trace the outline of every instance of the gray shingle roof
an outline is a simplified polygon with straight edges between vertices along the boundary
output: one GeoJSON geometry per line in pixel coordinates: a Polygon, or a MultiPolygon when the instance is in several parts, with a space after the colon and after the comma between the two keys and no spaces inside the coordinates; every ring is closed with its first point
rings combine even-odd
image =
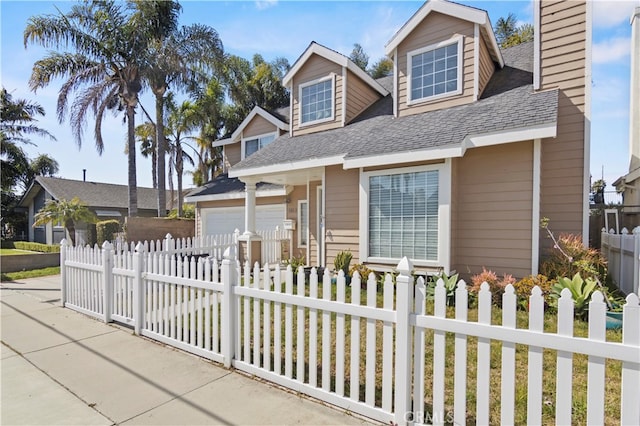
{"type": "MultiPolygon", "coordinates": [[[[35,181],[51,194],[56,199],[70,199],[77,197],[90,207],[101,207],[124,208],[128,208],[128,186],[122,185],[73,180],[54,177],[46,177],[38,176],[35,181]]],[[[157,209],[157,190],[151,188],[137,187],[138,209],[148,209],[152,210],[157,209]]]]}
{"type": "Polygon", "coordinates": [[[504,50],[506,66],[495,73],[480,100],[470,104],[398,118],[393,117],[391,96],[386,97],[377,102],[350,124],[341,128],[294,137],[282,136],[261,150],[233,166],[231,170],[240,170],[314,159],[342,156],[353,158],[429,149],[460,144],[467,136],[485,134],[557,122],[558,92],[554,90],[537,93],[533,92],[531,67],[527,58],[532,57],[532,43],[504,50]]]}
{"type": "MultiPolygon", "coordinates": [[[[236,193],[244,193],[245,188],[245,184],[237,178],[229,178],[227,174],[221,174],[201,187],[195,189],[187,194],[187,197],[236,193]]],[[[255,185],[257,190],[281,189],[282,185],[276,185],[268,183],[260,182],[255,185]]]]}

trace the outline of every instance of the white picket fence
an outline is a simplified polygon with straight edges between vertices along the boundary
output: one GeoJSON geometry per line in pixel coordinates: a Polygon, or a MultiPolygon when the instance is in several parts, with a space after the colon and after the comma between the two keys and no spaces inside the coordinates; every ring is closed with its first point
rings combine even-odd
{"type": "Polygon", "coordinates": [[[630,294],[623,309],[622,343],[605,341],[605,304],[601,292],[594,293],[589,310],[589,337],[573,337],[573,301],[567,289],[559,300],[557,333],[544,332],[544,300],[538,287],[530,295],[528,329],[516,328],[516,297],[512,286],[508,286],[504,296],[501,325],[491,323],[491,295],[484,283],[478,297],[478,321],[468,321],[468,294],[464,280],[457,284],[455,317],[447,317],[445,288],[441,280],[435,288],[435,304],[428,313],[424,278],[412,279],[412,264],[405,258],[400,262],[395,283],[389,274],[380,287],[373,274],[364,283],[356,274],[348,289],[342,272],[335,278],[327,271],[319,278],[313,269],[307,282],[302,268],[294,275],[293,270],[246,265],[241,272],[239,263],[230,252],[222,262],[208,258],[184,260],[179,256],[159,252],[146,253],[142,244],[109,266],[108,244],[103,250],[64,247],[61,253],[63,305],[111,322],[125,316],[140,334],[249,373],[348,410],[385,423],[467,423],[470,411],[478,424],[490,423],[490,395],[499,393],[500,423],[515,424],[516,391],[516,369],[527,368],[527,424],[541,424],[544,404],[552,397],[556,424],[572,424],[574,355],[588,355],[588,384],[587,423],[604,424],[606,380],[604,359],[621,361],[620,424],[640,424],[640,303],[636,294],[630,294]],[[496,388],[490,372],[492,341],[500,343],[501,359],[500,387],[496,388]],[[543,393],[543,370],[556,367],[555,396],[543,393]],[[476,366],[475,406],[468,406],[468,369],[476,366]],[[524,366],[516,361],[516,345],[527,345],[527,360],[524,366]],[[543,364],[543,350],[556,350],[555,367],[543,364]],[[469,339],[477,340],[477,357],[471,360],[469,355],[469,339]],[[126,286],[116,286],[115,276],[127,277],[126,286]],[[448,375],[453,375],[453,389],[446,388],[448,375]],[[454,339],[452,353],[447,346],[447,340],[454,339]],[[453,370],[444,369],[453,359],[453,370]]]}
{"type": "Polygon", "coordinates": [[[640,295],[640,227],[636,227],[631,234],[624,227],[618,235],[612,228],[608,233],[604,227],[601,234],[601,251],[603,255],[607,260],[609,273],[620,290],[626,294],[634,292],[640,295]]]}

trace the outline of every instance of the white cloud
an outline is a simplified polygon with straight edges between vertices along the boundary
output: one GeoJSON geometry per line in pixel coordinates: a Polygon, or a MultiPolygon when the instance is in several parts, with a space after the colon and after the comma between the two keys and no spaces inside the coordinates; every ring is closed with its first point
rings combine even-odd
{"type": "Polygon", "coordinates": [[[626,37],[613,37],[615,38],[606,39],[596,43],[593,46],[592,58],[594,64],[615,62],[624,59],[630,55],[630,38],[626,37]]]}
{"type": "Polygon", "coordinates": [[[262,10],[270,8],[276,6],[278,2],[278,0],[259,0],[255,2],[256,7],[258,10],[262,10]]]}
{"type": "Polygon", "coordinates": [[[595,27],[609,28],[624,23],[629,24],[629,20],[635,7],[640,6],[640,0],[593,0],[593,23],[595,27]]]}

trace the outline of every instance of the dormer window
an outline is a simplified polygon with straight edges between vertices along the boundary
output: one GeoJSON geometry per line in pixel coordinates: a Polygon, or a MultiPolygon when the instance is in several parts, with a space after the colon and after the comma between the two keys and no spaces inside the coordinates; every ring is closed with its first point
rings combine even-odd
{"type": "Polygon", "coordinates": [[[409,73],[408,80],[409,84],[407,102],[409,104],[430,100],[462,93],[462,36],[422,48],[407,53],[407,60],[409,73]]]}
{"type": "Polygon", "coordinates": [[[275,134],[271,133],[273,134],[268,134],[249,138],[242,140],[244,146],[243,149],[243,159],[263,148],[270,143],[275,140],[275,134]]]}
{"type": "Polygon", "coordinates": [[[324,78],[306,83],[300,85],[300,91],[299,95],[300,101],[300,126],[305,125],[322,122],[334,120],[334,96],[335,80],[333,76],[329,76],[324,78]]]}

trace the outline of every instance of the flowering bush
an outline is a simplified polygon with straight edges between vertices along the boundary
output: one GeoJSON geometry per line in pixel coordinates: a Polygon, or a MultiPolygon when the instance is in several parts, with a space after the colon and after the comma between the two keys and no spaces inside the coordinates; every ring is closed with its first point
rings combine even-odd
{"type": "Polygon", "coordinates": [[[477,295],[483,282],[487,282],[492,295],[492,299],[494,304],[501,306],[502,302],[502,296],[508,284],[514,284],[516,280],[511,274],[504,274],[502,278],[498,278],[496,273],[483,267],[483,271],[480,273],[471,277],[472,284],[469,290],[477,295]]]}
{"type": "Polygon", "coordinates": [[[518,281],[514,285],[515,291],[518,298],[518,307],[522,309],[526,310],[528,305],[529,297],[533,288],[537,286],[542,290],[542,294],[546,302],[549,302],[548,298],[550,293],[553,282],[549,280],[547,276],[540,274],[536,275],[530,275],[518,281]]]}

